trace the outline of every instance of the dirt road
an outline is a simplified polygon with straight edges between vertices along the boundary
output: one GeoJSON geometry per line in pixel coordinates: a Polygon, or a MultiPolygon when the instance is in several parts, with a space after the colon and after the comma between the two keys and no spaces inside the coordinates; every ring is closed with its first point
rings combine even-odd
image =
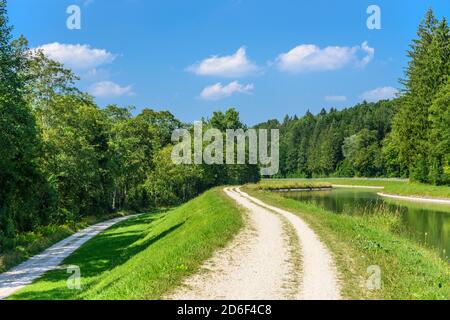
{"type": "Polygon", "coordinates": [[[236,299],[275,300],[279,299],[332,300],[341,299],[339,282],[337,272],[331,254],[311,228],[299,217],[287,211],[268,205],[257,199],[252,197],[236,188],[225,188],[226,194],[246,210],[245,227],[235,239],[225,248],[219,251],[203,265],[202,271],[186,280],[185,284],[167,298],[172,299],[202,300],[211,299],[219,299],[232,300],[236,299]]]}

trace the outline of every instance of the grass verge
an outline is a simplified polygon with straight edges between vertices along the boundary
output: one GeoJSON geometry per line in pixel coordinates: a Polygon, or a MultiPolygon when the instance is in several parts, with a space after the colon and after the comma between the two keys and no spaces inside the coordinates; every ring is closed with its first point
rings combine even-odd
{"type": "Polygon", "coordinates": [[[63,225],[53,225],[40,227],[37,231],[19,234],[15,240],[14,248],[0,253],[0,273],[7,271],[33,256],[42,252],[46,249],[60,241],[89,226],[114,218],[128,215],[128,212],[118,212],[113,214],[100,216],[99,217],[93,216],[84,217],[84,218],[77,222],[63,225]]]}
{"type": "Polygon", "coordinates": [[[120,299],[160,299],[171,290],[182,283],[183,278],[197,271],[203,262],[210,257],[217,248],[222,247],[238,232],[242,225],[242,217],[236,204],[224,194],[221,189],[216,188],[181,206],[165,212],[144,215],[122,223],[93,238],[64,261],[64,265],[75,265],[80,267],[82,290],[70,290],[66,287],[69,276],[64,268],[50,272],[36,282],[13,295],[11,299],[120,299]]]}
{"type": "Polygon", "coordinates": [[[342,282],[342,293],[345,298],[354,299],[450,299],[450,266],[433,251],[399,235],[398,231],[401,227],[398,217],[381,213],[377,215],[360,217],[334,214],[313,205],[286,198],[276,193],[260,191],[245,187],[245,191],[267,203],[290,211],[297,214],[313,228],[332,252],[335,258],[342,282]],[[380,290],[368,290],[366,284],[370,276],[367,272],[367,268],[375,265],[381,267],[382,285],[380,290]]]}
{"type": "Polygon", "coordinates": [[[309,190],[326,188],[330,188],[333,186],[329,183],[323,182],[310,181],[284,180],[264,180],[257,184],[251,185],[248,187],[258,190],[274,191],[277,190],[309,190]]]}
{"type": "Polygon", "coordinates": [[[384,192],[390,194],[409,196],[423,197],[432,198],[443,198],[450,199],[450,186],[435,186],[426,184],[414,183],[396,183],[398,184],[389,185],[385,186],[384,192]]]}

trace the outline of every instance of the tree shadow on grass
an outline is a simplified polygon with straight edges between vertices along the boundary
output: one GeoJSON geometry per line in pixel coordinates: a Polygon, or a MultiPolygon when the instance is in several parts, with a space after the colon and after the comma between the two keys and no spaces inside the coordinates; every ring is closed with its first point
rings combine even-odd
{"type": "MultiPolygon", "coordinates": [[[[145,238],[151,230],[151,228],[144,228],[141,230],[125,232],[115,233],[113,229],[108,232],[97,236],[79,249],[64,261],[64,265],[75,265],[80,267],[81,275],[82,279],[98,276],[104,272],[108,272],[125,263],[134,256],[143,251],[156,242],[162,239],[183,226],[185,221],[171,227],[157,235],[139,243],[139,241],[145,238]]],[[[44,277],[37,281],[37,285],[41,284],[61,282],[58,287],[47,291],[42,290],[36,291],[18,293],[12,298],[22,300],[49,300],[80,299],[85,290],[96,285],[96,283],[88,281],[87,286],[81,290],[69,290],[66,286],[66,281],[70,276],[65,269],[50,271],[44,277]]],[[[128,222],[128,226],[135,226],[139,224],[149,224],[156,218],[148,217],[140,217],[128,222]]],[[[126,227],[127,225],[122,224],[114,229],[126,227]]]]}

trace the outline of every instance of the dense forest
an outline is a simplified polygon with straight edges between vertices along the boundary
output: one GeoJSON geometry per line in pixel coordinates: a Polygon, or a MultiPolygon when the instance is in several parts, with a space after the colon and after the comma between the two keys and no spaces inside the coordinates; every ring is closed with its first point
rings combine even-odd
{"type": "MultiPolygon", "coordinates": [[[[146,108],[134,117],[132,108],[125,108],[113,105],[101,108],[95,104],[92,97],[78,90],[76,86],[77,76],[57,62],[49,59],[41,52],[28,49],[26,38],[12,39],[12,29],[8,24],[5,0],[0,0],[0,218],[0,252],[14,245],[14,240],[18,233],[35,230],[42,225],[69,223],[88,215],[101,215],[122,209],[141,210],[152,207],[174,205],[185,201],[213,186],[225,184],[252,182],[259,180],[259,170],[258,166],[246,165],[227,167],[223,165],[211,166],[202,165],[178,166],[171,162],[171,133],[178,128],[192,129],[192,125],[182,123],[167,111],[158,112],[146,108]]],[[[204,121],[204,127],[246,129],[234,108],[224,113],[218,111],[204,121]]]]}
{"type": "Polygon", "coordinates": [[[395,100],[372,103],[364,102],[354,107],[339,111],[333,108],[329,111],[323,110],[317,116],[308,112],[302,118],[286,116],[283,123],[273,119],[256,127],[263,128],[280,128],[280,177],[322,177],[326,176],[395,177],[410,178],[415,181],[437,184],[450,184],[450,34],[446,19],[437,20],[430,9],[418,29],[417,38],[412,43],[408,52],[410,60],[401,84],[405,87],[395,100]]]}
{"type": "Polygon", "coordinates": [[[383,162],[382,142],[392,129],[391,124],[396,110],[395,101],[383,101],[376,103],[363,103],[354,107],[340,111],[332,109],[328,112],[324,110],[315,116],[309,112],[301,118],[287,116],[282,123],[272,120],[256,127],[275,128],[280,128],[280,175],[284,177],[323,177],[333,175],[337,175],[349,177],[356,176],[365,176],[370,177],[387,175],[388,170],[390,176],[400,176],[405,173],[396,167],[387,168],[383,162]]]}
{"type": "MultiPolygon", "coordinates": [[[[40,51],[30,50],[24,36],[13,40],[12,29],[8,22],[5,0],[0,0],[0,252],[14,245],[14,240],[18,233],[35,230],[41,226],[75,221],[87,215],[102,215],[119,210],[142,210],[147,208],[174,205],[185,201],[214,186],[228,184],[240,184],[259,180],[259,168],[254,165],[176,165],[171,161],[172,133],[177,127],[192,130],[192,124],[185,124],[166,111],[157,111],[146,108],[136,115],[132,108],[112,105],[100,109],[92,97],[76,88],[78,77],[59,63],[51,60],[40,51]]],[[[399,97],[394,100],[360,104],[340,111],[333,109],[314,115],[308,112],[302,118],[286,116],[283,122],[271,120],[256,127],[280,129],[280,177],[354,176],[375,177],[408,177],[414,180],[436,184],[450,184],[450,51],[449,28],[445,19],[438,21],[429,10],[408,53],[410,60],[402,85],[404,89],[399,97]]],[[[205,129],[216,128],[220,130],[246,128],[235,109],[216,113],[203,120],[205,129]]]]}

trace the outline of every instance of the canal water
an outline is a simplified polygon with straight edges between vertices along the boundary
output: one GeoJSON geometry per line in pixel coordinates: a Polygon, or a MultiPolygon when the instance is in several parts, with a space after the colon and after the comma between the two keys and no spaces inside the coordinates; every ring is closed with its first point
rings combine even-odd
{"type": "Polygon", "coordinates": [[[410,237],[419,242],[438,251],[443,258],[450,262],[450,205],[442,204],[428,204],[424,203],[395,200],[384,198],[377,195],[378,190],[366,189],[342,188],[331,189],[333,190],[319,191],[288,192],[283,194],[286,197],[315,204],[315,205],[338,214],[360,215],[365,214],[374,214],[381,211],[387,211],[400,216],[407,232],[410,237]]]}

